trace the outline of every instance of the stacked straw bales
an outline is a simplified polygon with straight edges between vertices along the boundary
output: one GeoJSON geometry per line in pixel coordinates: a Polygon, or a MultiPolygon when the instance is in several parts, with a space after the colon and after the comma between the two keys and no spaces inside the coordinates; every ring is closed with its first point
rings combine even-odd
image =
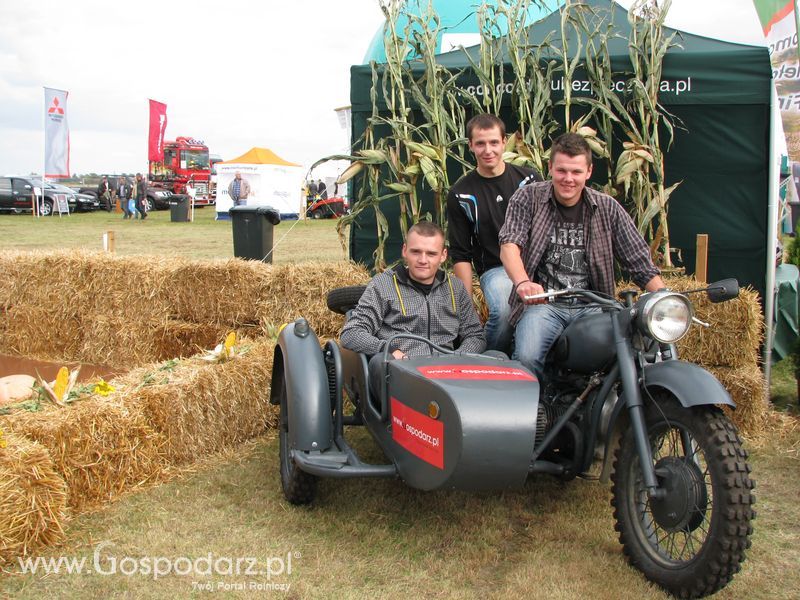
{"type": "Polygon", "coordinates": [[[257,341],[245,340],[237,346],[247,352],[236,359],[212,366],[198,359],[180,361],[171,372],[160,371],[154,374],[145,368],[135,370],[117,380],[123,389],[119,398],[124,405],[141,412],[164,440],[164,453],[169,463],[175,465],[185,464],[203,455],[220,451],[263,433],[275,422],[275,410],[269,403],[269,392],[274,344],[271,339],[263,338],[257,341]],[[142,386],[139,382],[153,378],[150,384],[142,386]]]}
{"type": "Polygon", "coordinates": [[[304,315],[320,336],[337,336],[343,317],[330,312],[325,305],[326,292],[333,287],[365,283],[370,279],[366,270],[351,263],[309,263],[275,266],[235,259],[203,262],[174,258],[123,257],[94,253],[36,253],[0,252],[0,280],[8,283],[0,291],[0,352],[48,360],[76,361],[130,367],[193,354],[233,330],[253,338],[265,334],[278,325],[304,315]]]}
{"type": "Polygon", "coordinates": [[[197,262],[172,258],[128,257],[76,252],[21,253],[1,252],[0,267],[0,353],[60,362],[85,362],[132,370],[110,382],[117,389],[106,397],[94,394],[63,407],[49,406],[38,412],[19,411],[0,416],[0,425],[9,443],[0,450],[0,562],[58,541],[69,513],[78,513],[139,486],[159,481],[173,469],[204,455],[226,449],[262,433],[276,421],[275,408],[268,404],[275,331],[280,324],[305,316],[322,339],[337,336],[344,319],[326,309],[326,293],[331,288],[368,282],[367,270],[352,264],[308,263],[275,267],[256,262],[236,260],[197,262]],[[209,363],[192,356],[221,342],[229,331],[238,332],[237,357],[221,363],[209,363]]]}
{"type": "Polygon", "coordinates": [[[115,498],[125,491],[158,478],[166,465],[162,449],[164,442],[149,424],[141,411],[128,409],[111,398],[93,396],[87,399],[75,402],[67,408],[54,407],[36,412],[21,411],[0,418],[0,427],[38,443],[48,451],[53,467],[68,485],[68,506],[78,512],[115,498]]]}

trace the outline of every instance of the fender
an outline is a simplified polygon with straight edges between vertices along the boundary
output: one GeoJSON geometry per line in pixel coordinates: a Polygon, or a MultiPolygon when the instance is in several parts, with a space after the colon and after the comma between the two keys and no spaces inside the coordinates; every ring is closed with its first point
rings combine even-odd
{"type": "MultiPolygon", "coordinates": [[[[675,396],[684,408],[689,408],[694,406],[723,404],[735,408],[735,404],[727,391],[713,375],[701,367],[693,363],[677,360],[671,360],[645,365],[641,378],[649,391],[655,388],[664,388],[675,396]]],[[[625,402],[620,398],[613,408],[608,427],[609,436],[606,444],[602,470],[599,480],[603,483],[607,483],[611,470],[613,459],[613,439],[619,435],[618,418],[626,407],[625,402]]],[[[645,404],[649,402],[647,395],[643,393],[645,404]]]]}
{"type": "Polygon", "coordinates": [[[332,408],[327,373],[319,340],[305,319],[301,318],[283,328],[278,338],[273,361],[272,383],[270,398],[271,404],[278,404],[281,380],[285,380],[287,395],[290,447],[301,451],[325,451],[333,445],[332,408]]]}
{"type": "Polygon", "coordinates": [[[689,362],[677,360],[670,360],[644,366],[642,378],[647,388],[661,387],[672,393],[686,409],[694,406],[723,404],[735,408],[735,404],[727,391],[713,375],[698,365],[689,362]]]}

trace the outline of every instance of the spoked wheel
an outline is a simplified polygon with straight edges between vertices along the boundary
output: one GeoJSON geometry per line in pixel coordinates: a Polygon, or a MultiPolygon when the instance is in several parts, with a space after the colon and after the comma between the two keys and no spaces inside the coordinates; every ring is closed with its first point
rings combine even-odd
{"type": "Polygon", "coordinates": [[[287,407],[287,394],[285,378],[281,382],[280,405],[279,454],[281,480],[283,492],[287,500],[293,504],[308,504],[312,502],[316,493],[317,477],[300,470],[291,458],[289,436],[289,423],[287,407]]]}
{"type": "Polygon", "coordinates": [[[649,405],[647,415],[647,430],[660,487],[666,490],[665,498],[650,499],[644,484],[632,432],[627,432],[616,454],[612,502],[617,531],[629,562],[651,580],[678,597],[695,598],[714,593],[726,585],[739,569],[751,541],[754,498],[746,454],[734,425],[717,409],[712,407],[682,408],[671,395],[655,396],[658,406],[649,405]]]}

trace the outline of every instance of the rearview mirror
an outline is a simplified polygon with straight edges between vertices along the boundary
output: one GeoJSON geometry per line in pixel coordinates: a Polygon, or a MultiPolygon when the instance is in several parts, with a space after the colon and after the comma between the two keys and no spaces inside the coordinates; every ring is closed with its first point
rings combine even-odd
{"type": "Polygon", "coordinates": [[[733,278],[718,281],[709,285],[706,292],[711,303],[719,303],[738,297],[739,293],[739,287],[738,280],[733,278]]]}

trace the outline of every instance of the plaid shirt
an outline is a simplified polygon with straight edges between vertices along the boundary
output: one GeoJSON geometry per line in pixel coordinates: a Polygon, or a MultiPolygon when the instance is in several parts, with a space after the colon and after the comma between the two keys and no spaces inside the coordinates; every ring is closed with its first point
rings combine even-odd
{"type": "MultiPolygon", "coordinates": [[[[617,201],[607,195],[586,187],[582,196],[588,204],[586,248],[591,289],[613,296],[615,292],[614,259],[618,260],[623,268],[629,272],[634,282],[642,288],[654,277],[661,273],[651,260],[649,248],[639,233],[633,221],[617,201]]],[[[531,184],[518,190],[510,200],[505,222],[499,234],[500,245],[511,243],[520,247],[522,260],[529,278],[533,281],[539,264],[550,242],[556,212],[552,181],[531,184]]],[[[516,293],[512,293],[509,302],[511,306],[511,323],[516,325],[525,307],[516,293]]]]}
{"type": "MultiPolygon", "coordinates": [[[[472,353],[481,353],[485,348],[485,340],[482,327],[473,306],[472,301],[460,280],[443,271],[439,271],[427,296],[409,283],[406,269],[397,267],[377,275],[372,279],[344,325],[340,339],[342,346],[351,350],[372,356],[383,350],[385,341],[394,334],[403,332],[422,336],[443,347],[454,349],[456,341],[460,340],[459,350],[472,353]]],[[[401,338],[394,342],[390,350],[399,349],[409,356],[429,355],[431,350],[429,345],[413,340],[401,338]]]]}

